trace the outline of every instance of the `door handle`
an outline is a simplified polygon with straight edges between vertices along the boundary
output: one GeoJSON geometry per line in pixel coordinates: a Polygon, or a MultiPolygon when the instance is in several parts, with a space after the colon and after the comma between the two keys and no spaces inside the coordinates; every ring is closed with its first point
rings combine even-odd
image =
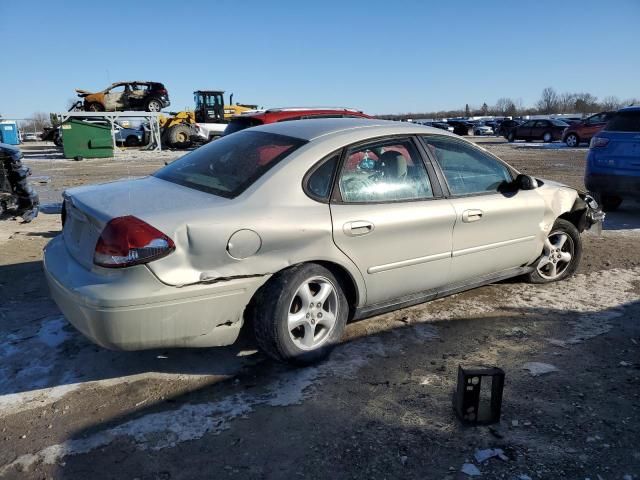
{"type": "Polygon", "coordinates": [[[481,220],[483,216],[483,211],[481,210],[467,210],[463,212],[462,217],[462,221],[466,223],[469,223],[481,220]]]}
{"type": "Polygon", "coordinates": [[[343,231],[345,235],[352,236],[356,236],[365,235],[372,232],[374,229],[373,223],[366,221],[354,221],[345,223],[343,227],[343,231]]]}

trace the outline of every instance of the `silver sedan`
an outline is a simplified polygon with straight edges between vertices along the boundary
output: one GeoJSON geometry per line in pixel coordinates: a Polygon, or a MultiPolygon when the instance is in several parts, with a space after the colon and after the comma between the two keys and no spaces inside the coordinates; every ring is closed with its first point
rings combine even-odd
{"type": "Polygon", "coordinates": [[[146,178],[73,188],[64,193],[63,232],[45,247],[44,265],[53,298],[71,323],[91,340],[107,348],[132,350],[162,347],[207,347],[234,343],[244,322],[249,320],[262,351],[279,360],[306,363],[321,359],[340,339],[347,321],[378,314],[518,275],[536,284],[561,280],[576,272],[582,252],[580,232],[602,219],[601,211],[589,196],[560,184],[523,175],[480,147],[442,130],[405,123],[357,119],[321,119],[276,123],[235,133],[199,148],[146,178]]]}

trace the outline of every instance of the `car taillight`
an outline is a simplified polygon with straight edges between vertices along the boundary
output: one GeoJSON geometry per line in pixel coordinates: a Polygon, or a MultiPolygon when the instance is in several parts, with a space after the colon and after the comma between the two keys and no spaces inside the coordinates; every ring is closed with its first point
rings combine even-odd
{"type": "Polygon", "coordinates": [[[609,138],[597,137],[593,137],[590,142],[589,148],[596,148],[603,147],[607,146],[609,142],[609,138]]]}
{"type": "Polygon", "coordinates": [[[96,245],[94,255],[94,263],[102,267],[113,268],[125,267],[148,262],[164,257],[175,249],[175,245],[171,239],[155,228],[134,216],[125,216],[112,219],[105,227],[96,245]]]}

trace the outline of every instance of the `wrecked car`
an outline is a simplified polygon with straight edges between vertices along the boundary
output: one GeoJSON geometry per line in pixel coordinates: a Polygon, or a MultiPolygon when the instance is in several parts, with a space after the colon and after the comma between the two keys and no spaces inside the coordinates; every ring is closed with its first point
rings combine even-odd
{"type": "Polygon", "coordinates": [[[275,359],[297,363],[314,362],[325,356],[340,339],[348,320],[368,317],[519,275],[534,284],[564,280],[577,270],[582,252],[581,232],[602,219],[602,212],[590,196],[567,186],[522,174],[482,148],[443,130],[407,123],[345,118],[280,122],[243,130],[198,148],[146,178],[69,189],[64,193],[63,232],[47,245],[44,256],[45,273],[54,299],[70,322],[93,341],[107,348],[133,350],[161,347],[207,347],[233,344],[245,320],[251,325],[261,349],[275,359]]]}
{"type": "Polygon", "coordinates": [[[84,90],[76,89],[77,95],[83,99],[83,109],[86,111],[141,111],[158,112],[170,105],[168,93],[163,83],[143,81],[134,81],[130,82],[120,82],[114,83],[105,89],[99,92],[91,92],[84,90]]]}
{"type": "Polygon", "coordinates": [[[31,170],[22,164],[23,155],[19,148],[8,144],[0,143],[0,214],[7,215],[14,217],[22,217],[24,222],[29,222],[37,216],[39,208],[39,197],[33,188],[28,182],[28,178],[31,174],[31,170]]]}

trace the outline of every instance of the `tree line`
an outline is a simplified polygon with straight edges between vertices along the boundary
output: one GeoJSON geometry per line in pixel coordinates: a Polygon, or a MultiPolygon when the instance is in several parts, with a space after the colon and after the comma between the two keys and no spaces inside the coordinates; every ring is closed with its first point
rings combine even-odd
{"type": "Polygon", "coordinates": [[[467,104],[462,108],[450,110],[415,112],[398,114],[378,115],[377,118],[393,120],[404,120],[412,118],[444,118],[482,116],[516,116],[550,114],[578,114],[584,116],[588,114],[603,111],[614,111],[624,106],[640,104],[640,99],[634,98],[622,100],[615,96],[608,96],[600,100],[595,96],[589,93],[575,93],[569,92],[559,93],[551,87],[547,87],[542,92],[540,99],[531,107],[525,107],[521,99],[514,99],[507,97],[499,98],[494,105],[489,105],[485,102],[480,107],[467,104]]]}

